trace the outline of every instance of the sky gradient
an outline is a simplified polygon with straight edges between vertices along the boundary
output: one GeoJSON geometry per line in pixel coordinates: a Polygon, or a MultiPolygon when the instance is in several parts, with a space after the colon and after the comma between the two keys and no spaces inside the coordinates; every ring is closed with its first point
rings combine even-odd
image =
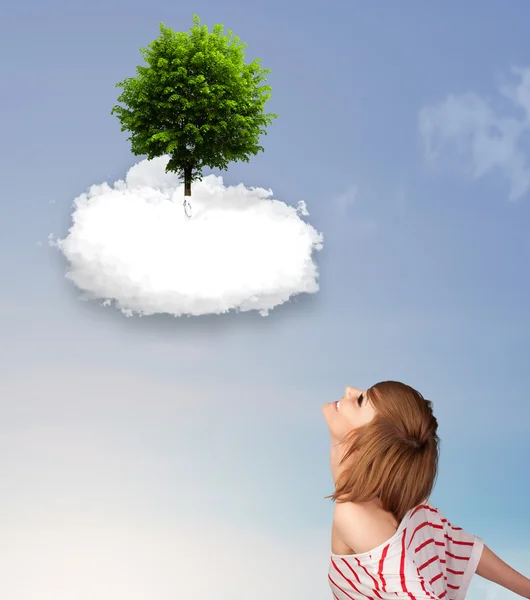
{"type": "MultiPolygon", "coordinates": [[[[339,399],[346,384],[364,388],[384,379],[402,380],[433,401],[442,440],[439,478],[431,500],[451,522],[477,535],[513,567],[530,576],[529,460],[530,288],[527,274],[530,255],[530,82],[529,3],[470,0],[463,5],[419,2],[277,2],[100,2],[77,4],[12,2],[0,23],[3,82],[0,146],[4,200],[0,207],[0,452],[2,456],[0,507],[0,596],[14,600],[273,599],[319,600],[331,596],[327,582],[332,506],[328,432],[320,411],[322,403],[339,399]],[[47,242],[49,234],[64,236],[71,224],[72,200],[93,184],[120,180],[137,161],[111,110],[121,90],[114,86],[142,63],[139,49],[157,37],[159,21],[180,32],[190,29],[194,12],[210,27],[220,22],[247,43],[247,61],[260,56],[263,68],[271,68],[272,99],[265,108],[279,115],[261,140],[266,152],[220,173],[226,185],[260,186],[294,208],[303,199],[310,214],[305,220],[324,236],[324,249],[314,257],[319,269],[319,293],[294,298],[263,317],[254,312],[177,319],[166,315],[126,319],[117,309],[81,300],[79,291],[65,278],[66,262],[47,242]]],[[[473,600],[502,600],[515,596],[475,577],[467,597],[473,600]]]]}

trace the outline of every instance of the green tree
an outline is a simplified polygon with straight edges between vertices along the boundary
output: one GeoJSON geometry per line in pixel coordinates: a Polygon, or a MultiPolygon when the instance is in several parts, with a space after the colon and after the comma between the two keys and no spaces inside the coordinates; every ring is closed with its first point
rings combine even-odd
{"type": "Polygon", "coordinates": [[[202,167],[227,169],[229,162],[240,160],[248,162],[250,154],[255,155],[264,148],[258,144],[259,136],[277,115],[272,113],[264,114],[263,108],[270,96],[271,86],[259,85],[272,70],[260,68],[261,59],[255,59],[248,65],[244,63],[244,45],[230,30],[225,36],[223,25],[215,25],[210,34],[206,25],[201,25],[198,15],[193,15],[194,26],[188,32],[175,32],[160,23],[160,35],[148,47],[139,49],[148,66],[137,66],[137,76],[117,83],[124,90],[117,100],[126,106],[115,105],[110,114],[117,114],[122,126],[121,131],[130,131],[131,150],[134,155],[146,155],[150,159],[167,154],[171,156],[165,171],[177,173],[185,185],[184,196],[191,196],[191,182],[202,179],[202,167]]]}

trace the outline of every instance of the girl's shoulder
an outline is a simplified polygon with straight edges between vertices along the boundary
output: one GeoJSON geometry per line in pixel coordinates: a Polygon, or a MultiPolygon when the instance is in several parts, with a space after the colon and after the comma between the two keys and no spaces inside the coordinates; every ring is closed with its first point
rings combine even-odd
{"type": "Polygon", "coordinates": [[[362,554],[375,549],[391,539],[398,530],[399,524],[392,514],[368,503],[336,502],[334,510],[332,536],[332,553],[337,554],[362,554]],[[338,549],[342,549],[342,552],[334,552],[333,546],[338,549]],[[348,549],[352,551],[343,551],[348,549]]]}

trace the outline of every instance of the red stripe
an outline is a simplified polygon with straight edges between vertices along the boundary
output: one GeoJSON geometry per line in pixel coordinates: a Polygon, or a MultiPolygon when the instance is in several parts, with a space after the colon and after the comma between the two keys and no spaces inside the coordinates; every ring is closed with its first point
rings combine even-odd
{"type": "MultiPolygon", "coordinates": [[[[426,588],[424,577],[421,575],[419,567],[417,570],[421,586],[425,594],[431,598],[431,600],[438,600],[438,597],[434,595],[435,594],[426,588]]],[[[429,582],[429,586],[432,586],[433,581],[434,581],[443,575],[440,573],[429,582]]]]}
{"type": "Polygon", "coordinates": [[[374,600],[372,597],[365,594],[359,590],[351,580],[346,577],[338,567],[332,557],[331,561],[336,570],[348,583],[354,590],[363,596],[370,599],[370,600],[374,600]]]}
{"type": "Polygon", "coordinates": [[[435,555],[427,561],[417,568],[419,572],[435,561],[440,560],[438,555],[435,555]]]}
{"type": "Polygon", "coordinates": [[[442,577],[443,573],[441,571],[439,574],[432,578],[429,582],[430,586],[431,585],[441,577],[442,577]]]}
{"type": "Polygon", "coordinates": [[[331,575],[328,574],[328,578],[330,582],[344,594],[349,598],[352,600],[356,600],[349,594],[344,590],[332,579],[331,575]]]}
{"type": "Polygon", "coordinates": [[[456,531],[462,531],[462,528],[454,526],[446,519],[445,518],[441,518],[442,522],[447,523],[449,527],[456,531]]]}
{"type": "Polygon", "coordinates": [[[374,591],[377,596],[382,600],[382,596],[378,593],[379,588],[379,584],[376,578],[367,570],[365,566],[361,564],[360,560],[357,557],[356,559],[360,567],[363,568],[367,575],[373,580],[375,587],[374,591]]]}
{"type": "MultiPolygon", "coordinates": [[[[419,546],[415,549],[415,554],[427,545],[434,542],[434,538],[430,538],[424,542],[419,546]]],[[[410,547],[410,544],[409,545],[410,547]]]]}
{"type": "Polygon", "coordinates": [[[416,600],[414,595],[407,589],[405,577],[405,563],[406,551],[405,544],[406,528],[405,528],[401,537],[402,541],[401,555],[400,562],[400,578],[403,591],[407,593],[411,600],[416,600]]]}
{"type": "Polygon", "coordinates": [[[468,561],[470,557],[468,556],[458,556],[448,551],[447,550],[446,555],[458,560],[464,560],[468,561]]]}
{"type": "Polygon", "coordinates": [[[434,600],[437,600],[437,598],[433,593],[428,590],[427,589],[425,585],[425,581],[423,577],[420,574],[420,583],[425,594],[434,600]]]}
{"type": "Polygon", "coordinates": [[[402,539],[402,547],[400,559],[400,577],[402,589],[404,592],[408,592],[407,591],[404,574],[405,556],[406,552],[403,546],[404,544],[405,536],[403,536],[402,539]]]}
{"type": "Polygon", "coordinates": [[[414,530],[411,537],[408,547],[410,547],[411,544],[414,538],[414,537],[418,531],[427,526],[431,526],[432,528],[437,529],[443,530],[443,526],[428,521],[424,521],[424,522],[417,526],[414,530]]]}
{"type": "Polygon", "coordinates": [[[431,539],[427,540],[415,549],[415,553],[419,552],[422,549],[429,544],[432,543],[435,545],[444,547],[445,546],[444,542],[440,542],[433,539],[435,538],[429,538],[431,539]]]}
{"type": "Polygon", "coordinates": [[[456,540],[448,535],[446,533],[444,537],[450,541],[455,544],[470,546],[474,546],[474,542],[472,540],[471,542],[465,541],[456,540]]]}
{"type": "MultiPolygon", "coordinates": [[[[379,594],[378,589],[379,589],[377,580],[373,576],[366,568],[365,566],[361,564],[360,560],[356,557],[354,557],[358,564],[373,581],[375,585],[375,589],[372,590],[379,599],[383,600],[382,596],[379,594]]],[[[361,582],[357,574],[350,564],[344,559],[342,559],[346,565],[351,571],[354,575],[359,583],[361,582]]]]}
{"type": "Polygon", "coordinates": [[[437,512],[436,510],[427,505],[418,505],[413,511],[410,516],[411,519],[413,515],[414,515],[421,510],[430,510],[433,512],[437,512]]]}
{"type": "Polygon", "coordinates": [[[357,574],[350,564],[343,558],[341,560],[343,561],[346,566],[347,567],[348,567],[357,580],[358,583],[360,583],[360,580],[357,574]]]}
{"type": "Polygon", "coordinates": [[[378,574],[380,579],[382,583],[382,590],[386,592],[386,582],[384,578],[383,572],[384,562],[389,549],[389,545],[388,545],[384,547],[381,558],[379,562],[378,574]]]}

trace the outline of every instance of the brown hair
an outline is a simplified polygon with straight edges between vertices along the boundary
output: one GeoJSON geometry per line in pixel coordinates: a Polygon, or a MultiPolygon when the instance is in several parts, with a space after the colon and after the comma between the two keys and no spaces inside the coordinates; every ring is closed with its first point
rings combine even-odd
{"type": "Polygon", "coordinates": [[[372,386],[365,394],[375,409],[375,414],[371,422],[352,431],[340,442],[348,447],[340,463],[344,467],[336,482],[335,493],[326,497],[338,502],[366,502],[376,497],[380,499],[383,509],[392,513],[399,523],[410,509],[428,500],[437,479],[440,440],[437,434],[438,423],[432,412],[432,403],[411,387],[399,382],[387,381],[372,386]]]}

